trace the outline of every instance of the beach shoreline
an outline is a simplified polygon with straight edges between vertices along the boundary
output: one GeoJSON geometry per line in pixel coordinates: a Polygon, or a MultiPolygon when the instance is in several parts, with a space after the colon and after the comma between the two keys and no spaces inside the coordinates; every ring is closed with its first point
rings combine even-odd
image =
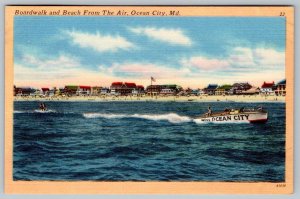
{"type": "Polygon", "coordinates": [[[48,97],[25,97],[15,96],[13,101],[50,101],[73,102],[86,102],[84,101],[93,102],[103,102],[118,101],[135,102],[139,101],[146,102],[150,101],[151,102],[166,102],[170,101],[177,102],[254,102],[252,103],[259,102],[279,102],[284,103],[286,99],[285,100],[285,96],[274,96],[252,95],[233,95],[219,96],[214,95],[210,96],[154,96],[144,96],[140,97],[134,96],[117,96],[119,97],[111,96],[78,96],[64,97],[60,96],[48,97]]]}

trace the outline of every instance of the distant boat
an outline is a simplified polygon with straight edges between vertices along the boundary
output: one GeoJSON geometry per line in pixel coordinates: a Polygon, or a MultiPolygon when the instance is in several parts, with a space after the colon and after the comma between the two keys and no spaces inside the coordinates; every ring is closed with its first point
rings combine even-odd
{"type": "Polygon", "coordinates": [[[226,109],[223,111],[210,114],[207,113],[195,119],[199,119],[204,122],[242,122],[259,123],[263,123],[267,122],[268,118],[268,112],[265,110],[261,108],[255,109],[246,109],[243,108],[239,109],[226,109]]]}

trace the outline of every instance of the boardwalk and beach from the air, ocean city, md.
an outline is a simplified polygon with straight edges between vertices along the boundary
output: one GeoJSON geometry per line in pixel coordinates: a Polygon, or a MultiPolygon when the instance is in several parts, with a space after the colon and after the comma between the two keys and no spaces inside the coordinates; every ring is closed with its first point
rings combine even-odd
{"type": "Polygon", "coordinates": [[[284,182],[286,166],[285,146],[286,142],[286,84],[290,80],[285,76],[286,25],[283,17],[139,17],[28,16],[14,16],[14,75],[13,88],[14,92],[13,129],[13,179],[31,181],[35,180],[66,181],[179,181],[224,182],[284,182]]]}

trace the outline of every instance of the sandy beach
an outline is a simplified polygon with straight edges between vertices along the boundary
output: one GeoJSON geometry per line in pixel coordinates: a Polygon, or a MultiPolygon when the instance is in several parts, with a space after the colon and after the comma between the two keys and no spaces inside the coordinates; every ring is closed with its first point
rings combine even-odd
{"type": "Polygon", "coordinates": [[[166,102],[164,101],[187,102],[187,101],[194,102],[285,102],[285,96],[274,96],[252,95],[239,95],[217,96],[213,95],[211,96],[155,96],[144,96],[140,97],[134,96],[117,96],[119,97],[113,96],[80,96],[64,97],[60,96],[46,97],[34,97],[30,96],[26,97],[15,96],[13,101],[73,101],[71,102],[78,101],[93,101],[97,102],[112,101],[161,101],[166,102]]]}

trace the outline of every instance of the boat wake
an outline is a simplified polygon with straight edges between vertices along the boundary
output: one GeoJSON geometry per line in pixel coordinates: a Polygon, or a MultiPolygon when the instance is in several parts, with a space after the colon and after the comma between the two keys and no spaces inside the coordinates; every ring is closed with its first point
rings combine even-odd
{"type": "Polygon", "coordinates": [[[96,113],[85,113],[82,115],[86,118],[104,118],[111,119],[130,118],[137,118],[149,120],[158,121],[163,120],[168,121],[171,123],[179,123],[190,122],[193,120],[189,117],[185,116],[181,116],[177,114],[173,113],[165,114],[152,114],[154,115],[148,114],[114,114],[96,113]]]}
{"type": "Polygon", "coordinates": [[[16,110],[12,113],[16,114],[29,113],[57,113],[57,111],[49,109],[44,111],[38,109],[31,111],[26,111],[16,110]]]}
{"type": "Polygon", "coordinates": [[[223,124],[242,123],[249,123],[248,121],[240,122],[232,121],[228,122],[216,122],[202,121],[201,119],[197,119],[186,116],[181,116],[175,113],[161,114],[121,114],[101,113],[83,113],[83,117],[88,118],[98,118],[113,119],[132,118],[136,118],[148,120],[157,121],[167,121],[171,123],[176,123],[174,124],[182,123],[193,122],[197,124],[207,124],[211,123],[218,124],[223,124]]]}
{"type": "Polygon", "coordinates": [[[56,111],[54,110],[48,109],[50,110],[46,110],[44,111],[40,110],[36,109],[38,110],[34,110],[34,112],[39,113],[56,113],[56,111]]]}
{"type": "Polygon", "coordinates": [[[16,114],[21,113],[28,113],[28,111],[20,111],[16,110],[12,112],[16,114]]]}

